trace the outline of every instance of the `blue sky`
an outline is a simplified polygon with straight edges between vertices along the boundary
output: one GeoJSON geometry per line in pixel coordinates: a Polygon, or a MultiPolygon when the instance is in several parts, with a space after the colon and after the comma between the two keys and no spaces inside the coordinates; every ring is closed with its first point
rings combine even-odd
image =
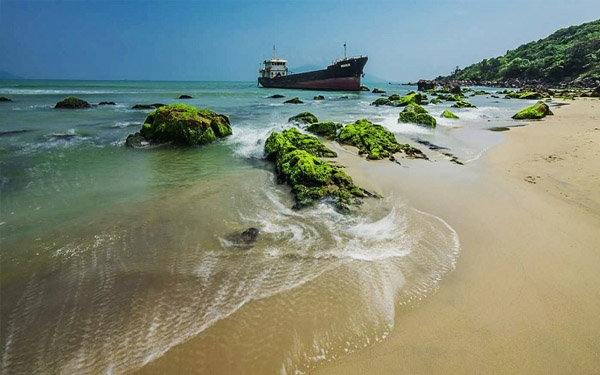
{"type": "Polygon", "coordinates": [[[449,73],[454,66],[464,66],[482,59],[499,55],[526,42],[543,38],[559,28],[590,21],[600,17],[600,0],[536,0],[380,1],[336,0],[302,1],[285,0],[273,1],[63,1],[0,0],[0,69],[28,78],[69,79],[240,80],[255,80],[260,61],[270,57],[273,43],[277,46],[278,57],[287,58],[291,66],[324,65],[343,54],[343,42],[347,41],[349,55],[369,55],[366,73],[393,81],[415,80],[449,73]]]}

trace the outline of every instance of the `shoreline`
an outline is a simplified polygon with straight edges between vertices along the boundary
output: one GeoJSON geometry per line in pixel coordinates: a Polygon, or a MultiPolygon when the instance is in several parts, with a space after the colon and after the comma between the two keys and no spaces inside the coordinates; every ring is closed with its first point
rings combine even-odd
{"type": "Polygon", "coordinates": [[[441,281],[438,291],[415,307],[397,307],[394,329],[387,340],[317,369],[313,374],[343,374],[518,373],[593,373],[600,351],[600,321],[596,318],[600,312],[600,247],[600,198],[599,153],[600,129],[597,125],[598,101],[581,99],[555,109],[555,115],[540,121],[528,121],[529,126],[511,128],[506,134],[507,140],[486,153],[481,159],[458,170],[436,162],[425,168],[409,168],[392,176],[389,164],[361,162],[348,165],[349,172],[358,184],[371,183],[382,189],[383,193],[407,197],[412,206],[443,218],[458,232],[462,247],[456,269],[441,281]]]}

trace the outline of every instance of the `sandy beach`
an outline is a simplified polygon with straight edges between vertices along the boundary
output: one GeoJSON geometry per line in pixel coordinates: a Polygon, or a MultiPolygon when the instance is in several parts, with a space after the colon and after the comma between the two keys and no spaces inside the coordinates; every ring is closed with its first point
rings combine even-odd
{"type": "Polygon", "coordinates": [[[386,195],[405,196],[416,208],[440,216],[457,230],[461,243],[461,253],[455,270],[440,282],[438,291],[418,304],[397,308],[394,332],[383,342],[319,368],[314,374],[526,374],[589,374],[597,372],[600,359],[600,186],[600,101],[591,99],[580,99],[552,109],[555,115],[506,132],[506,141],[486,153],[483,158],[463,167],[449,168],[446,161],[431,162],[427,167],[410,166],[401,173],[390,173],[390,163],[351,162],[350,152],[345,156],[350,174],[360,183],[382,191],[386,195]]]}

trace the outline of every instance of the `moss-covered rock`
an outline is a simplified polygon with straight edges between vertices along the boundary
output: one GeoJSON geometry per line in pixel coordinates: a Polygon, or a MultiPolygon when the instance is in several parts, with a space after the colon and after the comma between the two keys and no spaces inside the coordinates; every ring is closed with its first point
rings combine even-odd
{"type": "Polygon", "coordinates": [[[378,98],[378,99],[374,101],[371,105],[379,106],[384,105],[388,105],[391,103],[389,99],[387,98],[378,98]]]}
{"type": "Polygon", "coordinates": [[[442,114],[442,117],[450,119],[458,119],[459,117],[450,111],[448,110],[444,110],[442,114]]]}
{"type": "Polygon", "coordinates": [[[164,143],[171,142],[178,145],[200,145],[210,143],[215,140],[232,134],[231,126],[227,116],[218,114],[208,109],[199,110],[191,106],[178,103],[161,107],[157,109],[148,115],[139,133],[146,140],[151,143],[164,143]]]}
{"type": "Polygon", "coordinates": [[[413,104],[411,103],[405,107],[403,111],[399,115],[399,122],[420,124],[427,125],[431,127],[436,127],[436,121],[434,117],[428,114],[424,108],[417,104],[413,104]]]}
{"type": "Polygon", "coordinates": [[[319,158],[325,148],[329,150],[314,137],[301,134],[297,129],[293,128],[279,133],[273,131],[265,143],[265,154],[268,160],[275,162],[277,178],[280,183],[286,183],[291,186],[296,202],[295,208],[300,208],[311,204],[315,201],[323,199],[331,199],[337,208],[346,210],[354,203],[358,203],[357,198],[372,195],[366,191],[354,185],[351,178],[340,168],[324,161],[319,158]],[[315,140],[320,146],[305,147],[313,141],[306,142],[307,137],[315,140]]]}
{"type": "Polygon", "coordinates": [[[398,94],[394,94],[386,98],[380,98],[376,100],[371,104],[376,106],[385,105],[389,106],[402,107],[412,103],[415,104],[422,104],[426,103],[427,96],[424,94],[412,92],[405,96],[401,96],[398,94]]]}
{"type": "Polygon", "coordinates": [[[386,93],[386,91],[378,88],[374,88],[372,91],[372,93],[386,93]]]}
{"type": "Polygon", "coordinates": [[[433,98],[430,102],[430,104],[438,104],[442,103],[442,100],[438,98],[433,98]]]}
{"type": "Polygon", "coordinates": [[[344,126],[340,123],[328,122],[317,122],[308,126],[307,130],[312,133],[331,139],[335,138],[339,129],[340,129],[344,126]]]}
{"type": "Polygon", "coordinates": [[[310,124],[318,122],[318,121],[317,117],[313,114],[309,112],[303,112],[289,118],[287,122],[306,124],[310,124]]]}
{"type": "Polygon", "coordinates": [[[410,157],[417,157],[426,158],[421,151],[410,146],[398,143],[394,134],[380,125],[372,123],[365,119],[361,119],[352,124],[346,125],[341,131],[337,139],[339,143],[355,146],[359,149],[359,154],[367,154],[368,159],[376,160],[377,159],[389,158],[393,160],[393,154],[399,152],[403,152],[410,157]]]}
{"type": "Polygon", "coordinates": [[[540,119],[548,115],[553,115],[549,108],[547,104],[541,101],[532,106],[526,108],[516,114],[511,118],[515,119],[540,119]]]}
{"type": "Polygon", "coordinates": [[[461,101],[457,101],[451,106],[454,108],[476,108],[476,106],[470,103],[463,100],[459,100],[461,101]]]}
{"type": "Polygon", "coordinates": [[[370,91],[369,87],[365,86],[360,86],[360,91],[370,91]]]}
{"type": "Polygon", "coordinates": [[[75,97],[69,97],[57,103],[56,104],[54,108],[57,109],[78,109],[89,108],[90,104],[86,101],[75,97]]]}
{"type": "Polygon", "coordinates": [[[272,160],[273,156],[285,150],[292,148],[304,150],[317,157],[335,157],[338,155],[319,141],[316,137],[299,132],[296,128],[291,128],[280,133],[274,132],[272,133],[265,144],[265,153],[267,157],[272,160]]]}
{"type": "Polygon", "coordinates": [[[322,95],[316,95],[318,96],[314,96],[313,99],[314,100],[323,100],[326,98],[322,95]]]}
{"type": "Polygon", "coordinates": [[[304,102],[297,97],[295,97],[286,101],[284,101],[284,103],[289,104],[301,104],[304,102]]]}

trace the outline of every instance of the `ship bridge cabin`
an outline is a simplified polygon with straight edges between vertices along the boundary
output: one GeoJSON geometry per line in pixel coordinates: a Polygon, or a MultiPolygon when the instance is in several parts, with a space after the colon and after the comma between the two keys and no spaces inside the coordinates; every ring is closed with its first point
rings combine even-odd
{"type": "Polygon", "coordinates": [[[260,77],[265,78],[274,78],[279,77],[286,76],[288,72],[288,68],[286,66],[287,60],[279,59],[271,59],[263,61],[264,68],[259,70],[260,77]]]}

